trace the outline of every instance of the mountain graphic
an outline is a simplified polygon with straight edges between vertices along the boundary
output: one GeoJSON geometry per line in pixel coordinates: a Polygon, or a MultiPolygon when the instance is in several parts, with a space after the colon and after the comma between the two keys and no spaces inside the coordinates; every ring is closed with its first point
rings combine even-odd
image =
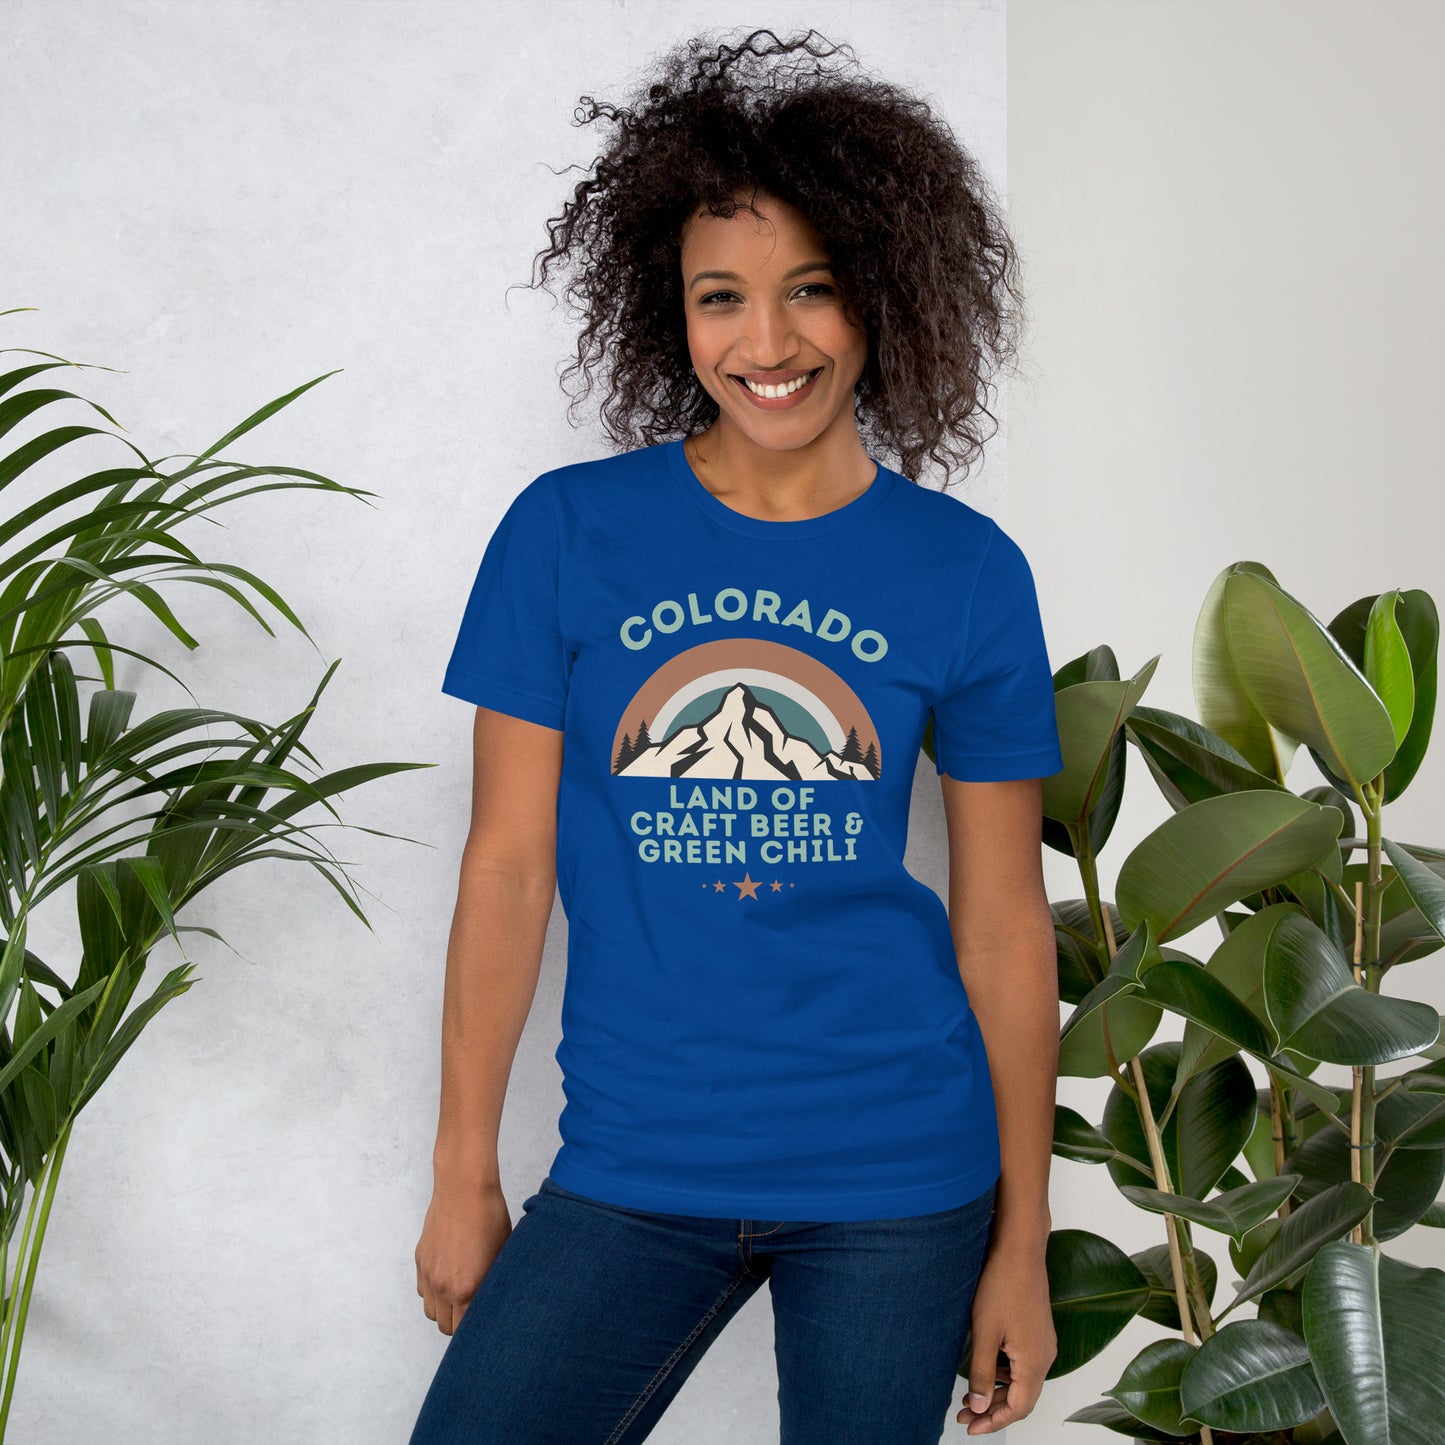
{"type": "Polygon", "coordinates": [[[837,750],[822,753],[807,739],[790,734],[771,709],[761,702],[744,683],[736,683],[723,695],[713,713],[695,724],[680,727],[661,743],[647,745],[615,771],[616,775],[672,777],[827,779],[874,780],[875,775],[863,761],[847,759],[837,750]]]}

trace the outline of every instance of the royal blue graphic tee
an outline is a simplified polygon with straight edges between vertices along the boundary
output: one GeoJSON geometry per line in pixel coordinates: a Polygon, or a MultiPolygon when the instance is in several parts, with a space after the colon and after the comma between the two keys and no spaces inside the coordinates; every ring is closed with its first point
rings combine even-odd
{"type": "Polygon", "coordinates": [[[903,866],[910,799],[925,726],[932,715],[938,772],[971,782],[1049,776],[1063,769],[1050,669],[1031,570],[1018,545],[986,514],[881,465],[868,489],[839,509],[802,521],[769,521],[741,514],[703,487],[677,440],[542,473],[515,497],[486,545],[443,678],[444,693],[565,733],[557,816],[557,886],[570,928],[558,1060],[565,1097],[551,1177],[569,1191],[627,1207],[693,1216],[832,1221],[910,1216],[950,1209],[982,1194],[1001,1172],[997,1121],[984,1044],[962,982],[944,901],[903,866]]]}

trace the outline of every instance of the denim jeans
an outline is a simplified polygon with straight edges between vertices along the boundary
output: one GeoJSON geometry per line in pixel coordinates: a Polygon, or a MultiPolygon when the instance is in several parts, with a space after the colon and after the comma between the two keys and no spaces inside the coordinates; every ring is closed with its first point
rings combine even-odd
{"type": "Polygon", "coordinates": [[[559,1187],[548,1176],[530,1198],[452,1334],[410,1437],[410,1445],[634,1445],[646,1439],[706,1350],[763,1282],[768,1280],[773,1306],[781,1445],[938,1445],[948,1417],[966,1395],[968,1361],[962,1358],[975,1290],[992,1236],[996,1183],[974,1201],[940,1212],[893,1219],[839,1222],[740,1220],[654,1213],[592,1200],[559,1187]]]}

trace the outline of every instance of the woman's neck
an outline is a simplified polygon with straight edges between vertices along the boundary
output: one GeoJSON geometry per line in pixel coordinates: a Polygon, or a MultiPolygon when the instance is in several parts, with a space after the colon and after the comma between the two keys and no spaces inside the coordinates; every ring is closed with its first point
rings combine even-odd
{"type": "Polygon", "coordinates": [[[687,439],[684,449],[696,475],[706,488],[732,509],[759,519],[781,521],[805,520],[840,508],[865,491],[876,477],[876,466],[868,456],[854,424],[825,432],[803,447],[781,450],[760,446],[722,417],[706,431],[687,439]]]}

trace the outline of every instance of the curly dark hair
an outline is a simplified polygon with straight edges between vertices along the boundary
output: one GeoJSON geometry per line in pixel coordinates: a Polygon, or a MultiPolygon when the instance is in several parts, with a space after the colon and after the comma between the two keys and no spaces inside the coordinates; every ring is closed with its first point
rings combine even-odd
{"type": "Polygon", "coordinates": [[[662,56],[628,107],[582,95],[573,123],[609,122],[611,139],[547,228],[551,245],[534,256],[532,287],[546,286],[553,268],[569,275],[564,295],[582,323],[575,357],[561,372],[562,385],[581,375],[568,414],[603,380],[600,422],[620,449],[648,445],[705,430],[719,410],[691,369],[679,266],[684,221],[700,207],[726,218],[759,193],[780,198],[805,215],[823,239],[852,317],[864,327],[869,350],[854,402],[860,436],[869,450],[886,454],[915,482],[926,463],[966,473],[998,425],[986,404],[985,367],[1014,359],[1022,317],[1017,256],[993,195],[976,161],[921,98],[877,78],[839,73],[837,57],[857,66],[855,52],[810,30],[787,41],[762,28],[733,45],[694,38],[662,56]],[[993,432],[979,435],[978,414],[994,422],[993,432]]]}

